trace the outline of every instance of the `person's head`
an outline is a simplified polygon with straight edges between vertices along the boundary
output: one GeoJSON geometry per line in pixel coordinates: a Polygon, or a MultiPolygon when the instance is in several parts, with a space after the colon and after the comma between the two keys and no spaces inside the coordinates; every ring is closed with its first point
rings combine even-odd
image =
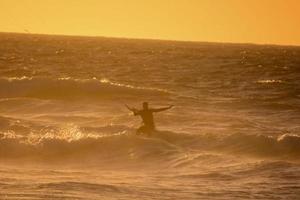
{"type": "Polygon", "coordinates": [[[148,109],[148,102],[143,102],[143,109],[148,109]]]}

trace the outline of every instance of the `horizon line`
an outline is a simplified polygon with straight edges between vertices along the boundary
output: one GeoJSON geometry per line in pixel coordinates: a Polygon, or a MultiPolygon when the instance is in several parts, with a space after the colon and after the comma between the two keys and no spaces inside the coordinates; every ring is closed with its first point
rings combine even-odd
{"type": "Polygon", "coordinates": [[[48,33],[35,33],[27,31],[28,32],[16,32],[4,31],[0,31],[0,34],[12,34],[31,35],[54,36],[79,37],[84,37],[89,38],[87,37],[100,38],[105,38],[118,39],[137,40],[147,40],[158,41],[173,42],[177,42],[196,43],[203,43],[222,44],[242,45],[249,45],[268,46],[276,46],[295,47],[300,47],[300,44],[285,44],[265,43],[245,42],[232,42],[214,41],[210,41],[190,40],[181,40],[173,39],[153,38],[148,38],[140,37],[136,38],[132,37],[112,36],[94,35],[86,35],[68,34],[52,33],[54,34],[48,33]]]}

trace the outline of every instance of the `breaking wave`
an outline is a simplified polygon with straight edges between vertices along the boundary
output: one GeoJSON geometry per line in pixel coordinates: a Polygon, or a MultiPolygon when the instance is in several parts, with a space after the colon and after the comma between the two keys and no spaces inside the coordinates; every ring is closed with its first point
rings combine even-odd
{"type": "MultiPolygon", "coordinates": [[[[105,162],[121,164],[139,161],[164,161],[181,157],[186,158],[190,151],[227,153],[230,154],[249,155],[263,157],[271,157],[283,159],[296,159],[300,158],[300,137],[296,135],[285,134],[278,137],[271,137],[260,135],[255,135],[233,134],[228,136],[204,135],[196,135],[182,134],[165,131],[158,131],[151,137],[145,137],[135,136],[134,131],[129,129],[111,134],[90,134],[82,132],[80,129],[75,128],[56,132],[50,132],[38,135],[34,134],[25,136],[15,134],[14,132],[2,132],[0,135],[0,160],[24,160],[28,159],[46,162],[60,162],[83,161],[82,164],[90,161],[99,162],[103,165],[105,162]]],[[[189,162],[183,162],[185,166],[194,161],[187,158],[189,162]]]]}

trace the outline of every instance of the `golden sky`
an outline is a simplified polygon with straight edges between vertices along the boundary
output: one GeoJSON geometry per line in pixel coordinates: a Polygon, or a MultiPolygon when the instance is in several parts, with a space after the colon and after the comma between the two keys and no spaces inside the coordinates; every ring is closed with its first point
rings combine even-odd
{"type": "Polygon", "coordinates": [[[135,38],[145,38],[179,40],[228,42],[282,44],[300,45],[300,0],[0,0],[0,31],[7,32],[23,32],[55,34],[104,36],[135,38]]]}

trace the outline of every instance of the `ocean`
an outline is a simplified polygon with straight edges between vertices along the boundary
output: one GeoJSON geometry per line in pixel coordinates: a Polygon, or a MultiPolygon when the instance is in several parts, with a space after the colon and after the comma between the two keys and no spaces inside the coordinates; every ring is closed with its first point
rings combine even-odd
{"type": "Polygon", "coordinates": [[[66,36],[0,33],[0,199],[86,199],[127,200],[216,199],[228,200],[237,199],[283,199],[296,200],[300,198],[300,47],[292,46],[190,42],[95,37],[66,36]],[[154,115],[157,129],[151,137],[135,135],[136,130],[141,124],[141,119],[130,112],[124,104],[141,110],[143,102],[149,102],[150,108],[158,108],[174,104],[172,109],[154,115]]]}

